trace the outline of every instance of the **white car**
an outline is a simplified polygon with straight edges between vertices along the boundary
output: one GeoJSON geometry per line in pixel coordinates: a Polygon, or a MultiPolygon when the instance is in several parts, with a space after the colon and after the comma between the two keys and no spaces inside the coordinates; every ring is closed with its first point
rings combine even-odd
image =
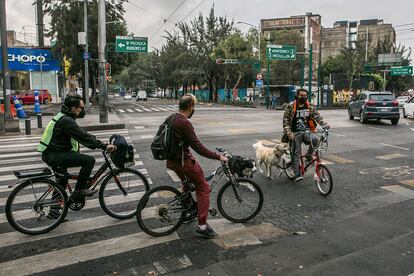
{"type": "Polygon", "coordinates": [[[114,96],[114,98],[119,98],[119,94],[117,93],[115,93],[114,96]]]}
{"type": "Polygon", "coordinates": [[[403,106],[403,117],[406,118],[409,116],[414,118],[414,97],[412,97],[409,101],[405,102],[403,106]]]}
{"type": "Polygon", "coordinates": [[[398,99],[397,100],[398,102],[400,107],[404,106],[405,103],[408,99],[409,101],[409,96],[400,96],[396,98],[398,99]]]}
{"type": "Polygon", "coordinates": [[[131,100],[132,98],[133,97],[129,94],[127,94],[124,96],[124,100],[131,100]]]}
{"type": "Polygon", "coordinates": [[[141,101],[139,100],[146,101],[147,101],[147,94],[145,90],[140,90],[140,92],[139,90],[136,98],[136,101],[141,101]]]}

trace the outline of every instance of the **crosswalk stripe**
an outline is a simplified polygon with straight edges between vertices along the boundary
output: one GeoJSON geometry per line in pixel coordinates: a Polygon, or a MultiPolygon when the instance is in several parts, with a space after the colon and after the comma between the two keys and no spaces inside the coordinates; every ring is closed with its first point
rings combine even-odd
{"type": "MultiPolygon", "coordinates": [[[[145,192],[134,192],[136,193],[132,193],[128,194],[128,198],[122,201],[123,203],[127,203],[135,201],[137,201],[143,196],[145,192]]],[[[14,212],[15,216],[17,216],[21,219],[28,219],[33,218],[33,211],[29,210],[20,210],[22,211],[18,211],[14,212]]],[[[100,207],[99,199],[98,198],[96,199],[91,199],[86,201],[85,207],[81,210],[85,210],[100,207]]],[[[120,198],[121,199],[125,197],[122,195],[114,195],[116,196],[106,197],[106,205],[111,205],[119,203],[120,198]]],[[[6,217],[5,214],[1,214],[0,217],[0,223],[8,222],[6,217]]]]}
{"type": "Polygon", "coordinates": [[[142,107],[141,107],[144,111],[151,112],[152,112],[152,110],[142,107]]]}
{"type": "Polygon", "coordinates": [[[162,110],[163,111],[169,111],[167,109],[158,107],[158,109],[162,110]]]}
{"type": "Polygon", "coordinates": [[[391,192],[399,194],[404,196],[408,198],[414,198],[414,190],[408,189],[399,185],[392,185],[388,186],[384,186],[380,187],[391,192]]]}
{"type": "Polygon", "coordinates": [[[414,187],[414,179],[409,179],[411,180],[404,180],[400,181],[400,183],[414,187]]]}
{"type": "Polygon", "coordinates": [[[179,178],[175,172],[171,170],[167,170],[167,173],[171,178],[174,182],[181,182],[180,178],[179,178]]]}
{"type": "Polygon", "coordinates": [[[380,156],[376,156],[375,158],[383,160],[390,160],[400,158],[407,157],[408,155],[397,153],[393,153],[395,154],[389,154],[380,156]]]}
{"type": "Polygon", "coordinates": [[[174,233],[168,236],[156,238],[150,237],[146,234],[142,232],[137,233],[105,240],[81,245],[36,255],[2,263],[1,264],[2,268],[1,269],[5,275],[25,275],[38,273],[78,263],[114,255],[162,243],[164,243],[179,239],[178,233],[174,233]]]}
{"type": "Polygon", "coordinates": [[[276,144],[277,143],[267,140],[259,140],[261,141],[263,145],[268,146],[272,146],[276,144]]]}
{"type": "Polygon", "coordinates": [[[119,109],[117,110],[121,113],[125,113],[126,111],[122,109],[119,109]]]}
{"type": "Polygon", "coordinates": [[[126,111],[131,113],[135,111],[131,109],[126,109],[126,111]]]}
{"type": "Polygon", "coordinates": [[[143,110],[137,108],[133,109],[138,112],[143,112],[143,110]]]}
{"type": "Polygon", "coordinates": [[[151,110],[156,111],[161,111],[159,109],[155,108],[150,108],[151,110]]]}
{"type": "Polygon", "coordinates": [[[176,111],[176,108],[165,108],[171,111],[176,111]]]}

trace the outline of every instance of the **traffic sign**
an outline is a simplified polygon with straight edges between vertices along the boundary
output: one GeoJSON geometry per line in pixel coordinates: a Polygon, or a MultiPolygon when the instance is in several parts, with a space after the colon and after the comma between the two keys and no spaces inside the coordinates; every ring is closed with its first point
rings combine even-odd
{"type": "Polygon", "coordinates": [[[256,80],[256,87],[262,87],[263,85],[263,80],[256,80]]]}
{"type": "Polygon", "coordinates": [[[146,37],[121,36],[116,36],[116,52],[137,53],[147,53],[148,51],[148,38],[146,37]]]}
{"type": "Polygon", "coordinates": [[[391,76],[398,76],[413,75],[413,66],[394,66],[396,67],[391,67],[391,76]]]}
{"type": "Polygon", "coordinates": [[[256,77],[257,80],[262,80],[263,76],[262,78],[262,74],[257,74],[256,77]]]}
{"type": "Polygon", "coordinates": [[[85,60],[89,60],[90,58],[90,53],[88,52],[83,52],[83,59],[85,60]]]}
{"type": "Polygon", "coordinates": [[[296,46],[284,45],[268,45],[266,51],[268,60],[296,60],[296,46]]]}

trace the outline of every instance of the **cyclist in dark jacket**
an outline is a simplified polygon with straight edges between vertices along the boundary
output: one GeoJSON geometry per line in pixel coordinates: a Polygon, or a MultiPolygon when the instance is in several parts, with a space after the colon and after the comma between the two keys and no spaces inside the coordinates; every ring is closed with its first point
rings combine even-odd
{"type": "MultiPolygon", "coordinates": [[[[95,163],[95,157],[79,153],[79,143],[88,148],[93,149],[102,149],[111,152],[117,149],[114,145],[107,145],[82,129],[76,122],[76,118],[83,118],[85,115],[84,104],[81,97],[77,96],[68,96],[65,100],[60,113],[53,118],[46,128],[38,147],[38,151],[42,152],[42,160],[47,164],[53,168],[61,168],[65,170],[71,167],[81,167],[74,192],[72,194],[72,198],[82,198],[85,196],[92,196],[97,190],[88,190],[87,183],[95,163]]],[[[60,183],[63,185],[66,183],[60,183]]]]}

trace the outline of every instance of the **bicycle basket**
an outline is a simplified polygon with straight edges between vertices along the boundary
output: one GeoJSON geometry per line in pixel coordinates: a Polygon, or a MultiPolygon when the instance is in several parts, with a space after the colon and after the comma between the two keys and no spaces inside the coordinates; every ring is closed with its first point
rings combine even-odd
{"type": "Polygon", "coordinates": [[[114,144],[117,148],[116,152],[111,153],[111,159],[115,165],[116,167],[121,168],[129,167],[133,165],[134,165],[134,149],[133,145],[128,144],[123,136],[119,135],[112,135],[110,139],[110,143],[114,144]]]}

